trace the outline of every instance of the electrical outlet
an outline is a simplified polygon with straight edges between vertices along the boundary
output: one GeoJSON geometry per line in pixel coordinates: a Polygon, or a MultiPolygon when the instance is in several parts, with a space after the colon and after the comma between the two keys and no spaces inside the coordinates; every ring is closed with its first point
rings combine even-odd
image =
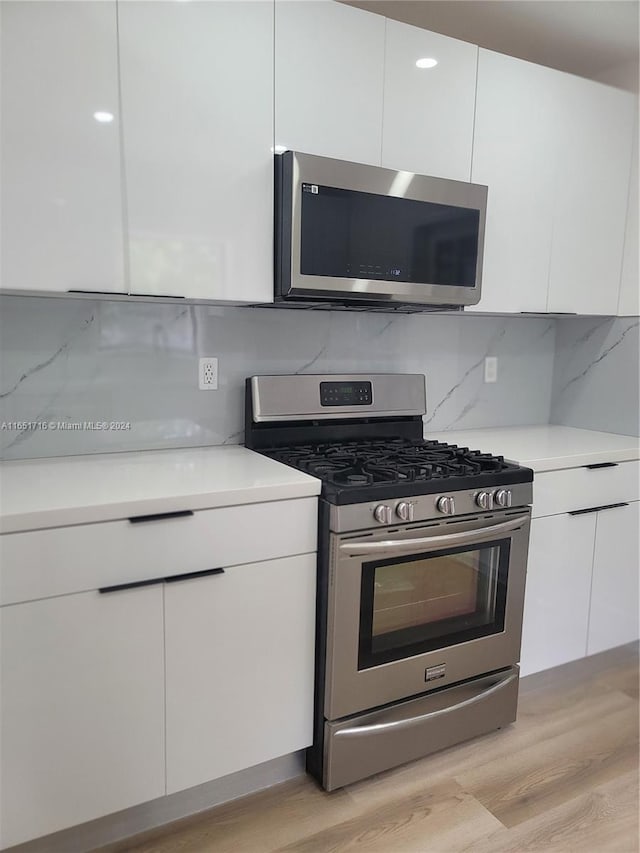
{"type": "Polygon", "coordinates": [[[497,357],[486,357],[484,364],[484,383],[496,383],[498,374],[498,361],[497,357]]]}
{"type": "Polygon", "coordinates": [[[218,386],[218,358],[208,357],[199,359],[199,390],[216,390],[218,386]]]}

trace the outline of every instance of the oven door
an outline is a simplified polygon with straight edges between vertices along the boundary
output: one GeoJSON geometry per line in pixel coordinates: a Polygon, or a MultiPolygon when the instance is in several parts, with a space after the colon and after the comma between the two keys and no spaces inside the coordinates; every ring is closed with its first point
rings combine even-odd
{"type": "Polygon", "coordinates": [[[358,535],[332,535],[328,606],[325,718],[333,720],[510,666],[519,660],[530,516],[528,509],[462,519],[358,535]]]}

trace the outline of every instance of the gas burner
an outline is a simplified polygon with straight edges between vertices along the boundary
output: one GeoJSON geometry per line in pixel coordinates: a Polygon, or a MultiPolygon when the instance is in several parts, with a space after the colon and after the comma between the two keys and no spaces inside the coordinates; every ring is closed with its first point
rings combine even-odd
{"type": "Polygon", "coordinates": [[[348,469],[343,471],[337,472],[330,475],[330,478],[333,483],[346,486],[360,486],[367,485],[373,482],[373,476],[368,473],[348,469]]]}

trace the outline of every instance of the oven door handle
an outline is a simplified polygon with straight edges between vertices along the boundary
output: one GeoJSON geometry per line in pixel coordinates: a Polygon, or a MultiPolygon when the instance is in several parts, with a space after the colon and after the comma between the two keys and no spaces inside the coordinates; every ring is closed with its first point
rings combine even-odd
{"type": "Polygon", "coordinates": [[[352,556],[381,555],[392,553],[400,553],[436,550],[445,547],[472,544],[492,539],[500,535],[514,530],[520,527],[524,522],[529,520],[529,515],[521,515],[502,523],[470,531],[412,539],[394,540],[385,540],[374,542],[347,542],[341,545],[339,549],[341,553],[352,556]]]}

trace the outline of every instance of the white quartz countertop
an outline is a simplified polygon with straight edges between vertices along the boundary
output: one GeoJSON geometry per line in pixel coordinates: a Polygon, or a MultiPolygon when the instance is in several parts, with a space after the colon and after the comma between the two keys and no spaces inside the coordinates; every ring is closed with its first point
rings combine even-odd
{"type": "Polygon", "coordinates": [[[426,433],[425,437],[499,455],[539,472],[549,471],[603,462],[619,462],[640,459],[640,440],[634,437],[554,425],[540,426],[489,428],[426,433]]]}
{"type": "Polygon", "coordinates": [[[228,446],[94,455],[5,462],[0,465],[0,532],[4,533],[125,518],[140,515],[210,508],[319,495],[321,485],[319,480],[240,446],[228,446]]]}

